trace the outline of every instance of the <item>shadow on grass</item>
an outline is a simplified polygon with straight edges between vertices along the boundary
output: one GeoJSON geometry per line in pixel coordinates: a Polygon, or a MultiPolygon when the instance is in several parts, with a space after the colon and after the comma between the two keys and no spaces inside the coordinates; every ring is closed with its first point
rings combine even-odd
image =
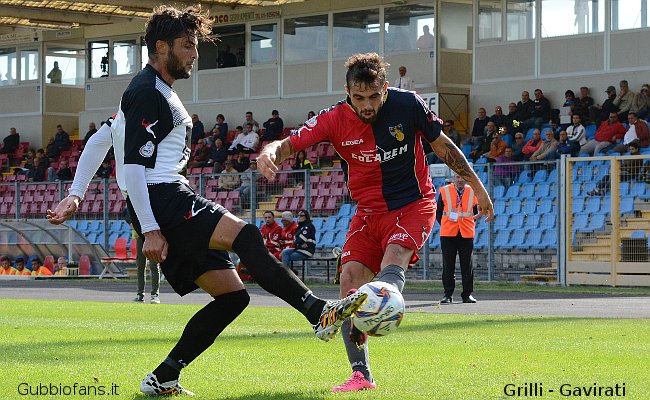
{"type": "MultiPolygon", "coordinates": [[[[303,393],[285,392],[283,393],[276,393],[272,394],[268,393],[257,393],[240,396],[225,396],[222,394],[213,394],[214,397],[200,393],[195,393],[203,399],[226,400],[304,400],[311,400],[325,398],[325,393],[303,393]]],[[[140,400],[151,400],[153,397],[142,395],[138,395],[133,399],[140,400]]],[[[182,395],[180,398],[184,398],[182,395]]]]}

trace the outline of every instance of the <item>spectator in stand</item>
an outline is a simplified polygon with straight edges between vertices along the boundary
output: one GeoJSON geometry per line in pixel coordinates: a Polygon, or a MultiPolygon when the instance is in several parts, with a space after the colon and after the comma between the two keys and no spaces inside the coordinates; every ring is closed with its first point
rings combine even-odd
{"type": "Polygon", "coordinates": [[[619,84],[620,90],[618,96],[614,99],[613,104],[614,106],[618,107],[618,120],[621,122],[626,122],[628,113],[635,97],[635,93],[629,90],[628,84],[628,80],[621,80],[619,84]]]}
{"type": "MultiPolygon", "coordinates": [[[[501,137],[501,133],[498,129],[494,134],[490,144],[490,152],[483,154],[483,157],[487,158],[489,162],[495,162],[497,157],[503,156],[507,147],[508,147],[506,143],[501,137]]],[[[494,122],[489,122],[492,124],[494,122]]]]}
{"type": "MultiPolygon", "coordinates": [[[[312,118],[316,116],[315,112],[313,111],[309,111],[307,115],[307,117],[305,121],[309,121],[312,118]]],[[[304,126],[304,122],[297,125],[300,127],[304,126]]]]}
{"type": "Polygon", "coordinates": [[[233,168],[238,172],[243,172],[247,170],[250,166],[250,160],[247,154],[241,152],[236,155],[236,157],[233,157],[232,162],[233,168]]]}
{"type": "Polygon", "coordinates": [[[201,139],[205,138],[205,129],[203,124],[200,120],[198,114],[192,114],[191,118],[192,120],[192,129],[191,140],[192,144],[196,144],[201,139]]]}
{"type": "Polygon", "coordinates": [[[514,102],[508,104],[509,112],[505,117],[505,122],[506,134],[514,138],[517,132],[521,132],[520,123],[518,119],[517,106],[514,102]]]}
{"type": "Polygon", "coordinates": [[[47,171],[49,164],[44,156],[38,156],[38,155],[34,157],[33,166],[29,171],[27,175],[28,175],[28,181],[33,182],[41,182],[45,180],[47,176],[47,171]]]}
{"type": "MultiPolygon", "coordinates": [[[[642,181],[646,182],[647,178],[644,173],[643,159],[629,159],[621,162],[620,169],[620,180],[623,182],[628,182],[633,180],[641,182],[642,181]]],[[[598,182],[595,189],[587,194],[591,196],[601,196],[605,195],[609,192],[611,184],[611,179],[608,173],[598,182]]],[[[640,144],[636,140],[628,144],[630,155],[640,155],[640,144]]]]}
{"type": "Polygon", "coordinates": [[[572,124],[566,130],[568,138],[568,146],[571,150],[570,152],[573,156],[577,156],[582,146],[583,146],[587,143],[585,127],[581,124],[581,118],[579,114],[573,114],[572,117],[572,124]]]}
{"type": "MultiPolygon", "coordinates": [[[[292,166],[293,171],[303,170],[309,170],[313,169],[313,166],[309,159],[307,159],[305,150],[300,150],[296,155],[294,164],[292,166]]],[[[295,173],[291,175],[292,181],[294,185],[298,185],[302,187],[304,184],[304,174],[299,174],[295,173]]]]}
{"type": "Polygon", "coordinates": [[[54,275],[57,276],[63,276],[67,275],[67,270],[68,260],[64,257],[62,256],[57,259],[57,263],[54,266],[54,275]]]}
{"type": "Polygon", "coordinates": [[[293,214],[289,211],[284,211],[281,215],[281,222],[283,226],[282,231],[281,238],[282,250],[289,248],[294,248],[295,235],[298,225],[294,220],[293,214]]]}
{"type": "Polygon", "coordinates": [[[527,120],[531,118],[532,114],[535,104],[530,99],[528,91],[523,91],[521,95],[521,100],[517,104],[517,120],[522,123],[527,120]]]}
{"type": "Polygon", "coordinates": [[[31,271],[29,269],[25,268],[25,262],[23,256],[19,256],[15,258],[14,263],[14,267],[16,271],[17,272],[13,275],[31,275],[31,271]]]}
{"type": "Polygon", "coordinates": [[[526,143],[522,150],[524,157],[524,161],[528,161],[532,155],[536,151],[540,148],[542,144],[541,133],[539,129],[535,129],[533,132],[533,138],[526,143]]]}
{"type": "Polygon", "coordinates": [[[644,84],[641,89],[639,93],[636,94],[630,108],[630,112],[635,113],[636,117],[642,119],[647,117],[650,112],[650,85],[644,84]]]}
{"type": "Polygon", "coordinates": [[[45,155],[51,162],[59,158],[60,152],[57,146],[56,146],[54,137],[50,137],[50,138],[46,147],[45,155]]]}
{"type": "Polygon", "coordinates": [[[560,132],[560,136],[558,144],[556,149],[551,159],[560,159],[562,155],[573,156],[577,156],[580,149],[580,145],[576,142],[570,141],[568,138],[568,133],[564,130],[560,132]]]}
{"type": "Polygon", "coordinates": [[[518,162],[514,158],[514,153],[512,147],[507,147],[503,155],[496,158],[496,164],[494,168],[493,174],[495,178],[495,185],[502,185],[506,187],[510,186],[514,181],[517,177],[519,173],[519,165],[499,165],[505,163],[509,163],[518,162]]]}
{"type": "Polygon", "coordinates": [[[585,122],[589,121],[589,108],[594,105],[594,101],[592,97],[590,97],[590,92],[588,87],[584,86],[580,88],[580,96],[576,100],[575,107],[572,114],[578,114],[581,116],[581,120],[585,122]]]}
{"type": "Polygon", "coordinates": [[[435,43],[434,36],[430,33],[430,29],[428,25],[424,25],[422,29],[423,29],[423,34],[417,39],[416,43],[416,47],[419,49],[424,49],[433,48],[435,43]]]}
{"type": "Polygon", "coordinates": [[[113,169],[110,164],[110,161],[109,161],[105,159],[96,173],[95,176],[96,179],[106,179],[110,178],[111,174],[113,173],[113,169]]]}
{"type": "Polygon", "coordinates": [[[398,70],[400,76],[396,79],[394,83],[394,87],[405,90],[414,90],[413,81],[410,77],[406,75],[407,70],[405,66],[400,66],[398,70]]]}
{"type": "Polygon", "coordinates": [[[257,172],[257,161],[254,159],[250,161],[250,165],[248,169],[244,171],[241,177],[241,185],[239,189],[240,195],[240,204],[242,209],[249,209],[251,201],[250,197],[251,189],[253,185],[257,185],[257,183],[263,176],[257,172]]]}
{"type": "Polygon", "coordinates": [[[575,110],[577,103],[577,101],[575,97],[575,93],[571,90],[570,89],[565,92],[565,102],[563,103],[563,107],[569,107],[570,109],[570,115],[576,114],[575,110]]]}
{"type": "Polygon", "coordinates": [[[538,161],[551,160],[555,159],[556,150],[558,146],[558,142],[555,138],[552,130],[545,130],[545,139],[542,144],[530,157],[530,161],[538,161]]]}
{"type": "Polygon", "coordinates": [[[512,159],[515,161],[523,161],[524,159],[523,149],[525,145],[523,133],[519,132],[518,131],[515,135],[515,142],[511,148],[513,152],[512,159]]]}
{"type": "Polygon", "coordinates": [[[524,124],[529,128],[533,128],[541,129],[542,124],[546,123],[550,120],[551,106],[549,100],[545,98],[543,93],[541,89],[535,89],[534,93],[535,99],[533,103],[533,107],[531,111],[531,116],[526,120],[524,120],[524,124]]]}
{"type": "Polygon", "coordinates": [[[310,258],[314,255],[316,244],[315,235],[316,233],[315,228],[311,221],[309,213],[306,210],[302,209],[298,212],[298,219],[299,221],[295,236],[294,244],[294,248],[288,248],[282,251],[282,262],[288,267],[292,268],[292,261],[300,261],[310,258]]]}
{"type": "Polygon", "coordinates": [[[49,276],[53,275],[51,271],[47,268],[43,266],[43,264],[40,259],[41,258],[35,257],[37,258],[32,259],[31,266],[32,264],[32,270],[31,275],[34,276],[49,276]]]}
{"type": "Polygon", "coordinates": [[[581,147],[580,154],[594,155],[600,153],[604,153],[614,145],[616,141],[624,138],[626,131],[625,127],[618,121],[618,114],[615,112],[611,112],[608,120],[601,123],[595,134],[595,139],[589,141],[581,147]]]}
{"type": "Polygon", "coordinates": [[[89,124],[88,131],[85,136],[83,140],[83,145],[85,146],[90,138],[97,132],[96,124],[94,122],[90,122],[89,124]]]}
{"type": "Polygon", "coordinates": [[[33,170],[34,164],[34,158],[36,157],[35,152],[33,149],[28,149],[23,162],[22,167],[16,167],[14,170],[16,175],[22,174],[27,175],[32,168],[33,170]]]}
{"type": "Polygon", "coordinates": [[[241,125],[245,128],[246,124],[251,123],[253,132],[258,133],[259,129],[259,125],[258,122],[253,119],[253,112],[249,111],[245,113],[245,120],[243,124],[241,125]]]}
{"type": "Polygon", "coordinates": [[[255,153],[259,144],[259,135],[253,130],[254,126],[252,122],[247,122],[245,126],[245,130],[238,135],[237,136],[228,150],[230,154],[234,154],[242,152],[247,153],[255,153]]]}
{"type": "Polygon", "coordinates": [[[48,181],[52,181],[56,180],[61,181],[68,181],[73,179],[73,175],[71,170],[68,164],[68,159],[62,158],[59,163],[57,171],[51,167],[48,168],[48,181]]]}
{"type": "Polygon", "coordinates": [[[218,173],[222,171],[224,167],[224,163],[227,157],[227,150],[223,143],[223,140],[216,135],[212,138],[216,138],[210,148],[211,155],[211,159],[213,162],[213,172],[218,173]]]}
{"type": "Polygon", "coordinates": [[[617,96],[616,93],[616,88],[613,86],[609,86],[606,90],[608,97],[602,105],[598,104],[589,107],[589,120],[593,122],[596,125],[600,125],[602,121],[606,121],[608,119],[610,112],[618,112],[619,108],[613,103],[617,96]]]}
{"type": "Polygon", "coordinates": [[[262,141],[271,141],[279,139],[282,134],[284,127],[283,120],[279,116],[279,112],[273,109],[271,118],[266,121],[263,125],[265,129],[265,133],[262,137],[262,141]]]}
{"type": "Polygon", "coordinates": [[[486,115],[486,110],[483,108],[479,108],[478,113],[478,117],[474,121],[473,127],[471,136],[466,142],[471,144],[474,147],[483,143],[485,139],[485,133],[486,127],[489,121],[486,115]]]}
{"type": "Polygon", "coordinates": [[[275,215],[273,211],[267,210],[263,214],[264,223],[260,229],[265,245],[269,252],[279,260],[281,256],[282,249],[281,240],[282,228],[275,220],[275,215]]]}
{"type": "MultiPolygon", "coordinates": [[[[553,133],[554,136],[556,140],[559,140],[559,136],[561,130],[562,132],[562,127],[560,126],[559,121],[558,119],[551,119],[550,124],[550,129],[553,133]]],[[[570,124],[566,125],[569,126],[570,124]]]]}
{"type": "Polygon", "coordinates": [[[496,126],[493,121],[488,121],[486,125],[486,129],[484,135],[482,139],[478,144],[474,146],[469,156],[471,159],[476,160],[490,151],[493,139],[498,132],[496,126]]]}
{"type": "Polygon", "coordinates": [[[453,141],[455,145],[460,147],[460,134],[454,127],[454,120],[448,119],[450,120],[445,121],[443,128],[443,130],[447,137],[448,137],[453,141]]]}
{"type": "Polygon", "coordinates": [[[228,125],[225,121],[225,118],[223,114],[218,114],[216,118],[216,122],[212,129],[212,142],[214,143],[216,140],[216,138],[220,138],[225,147],[227,142],[228,130],[228,125]]]}
{"type": "Polygon", "coordinates": [[[57,125],[56,130],[55,139],[55,143],[59,150],[59,152],[65,151],[69,149],[71,145],[71,144],[68,133],[63,130],[62,125],[57,125]]]}
{"type": "Polygon", "coordinates": [[[490,121],[494,122],[497,128],[498,129],[502,127],[506,127],[506,117],[503,113],[502,107],[500,106],[496,106],[495,109],[495,114],[494,114],[490,117],[490,121]]]}
{"type": "Polygon", "coordinates": [[[62,78],[62,71],[59,67],[58,61],[55,61],[52,70],[48,73],[47,78],[50,79],[50,83],[55,84],[61,84],[62,78]]]}
{"type": "Polygon", "coordinates": [[[0,258],[0,275],[14,275],[18,272],[11,264],[10,258],[8,256],[4,255],[0,258]]]}
{"type": "Polygon", "coordinates": [[[16,128],[12,127],[9,132],[9,135],[3,139],[3,146],[0,150],[0,154],[11,154],[15,152],[18,147],[20,143],[20,137],[16,130],[16,128]]]}
{"type": "Polygon", "coordinates": [[[621,143],[617,144],[612,150],[612,152],[617,152],[623,154],[629,151],[629,144],[636,140],[639,148],[647,148],[650,144],[649,128],[646,122],[638,118],[634,112],[628,112],[628,128],[621,143]]]}
{"type": "Polygon", "coordinates": [[[225,168],[222,172],[218,179],[217,191],[231,191],[236,189],[241,186],[241,181],[237,171],[233,168],[233,164],[231,160],[225,160],[225,168]]]}
{"type": "Polygon", "coordinates": [[[195,147],[194,152],[188,164],[188,168],[200,168],[210,166],[210,161],[211,151],[210,147],[206,145],[207,139],[202,138],[198,140],[198,141],[195,147]]]}

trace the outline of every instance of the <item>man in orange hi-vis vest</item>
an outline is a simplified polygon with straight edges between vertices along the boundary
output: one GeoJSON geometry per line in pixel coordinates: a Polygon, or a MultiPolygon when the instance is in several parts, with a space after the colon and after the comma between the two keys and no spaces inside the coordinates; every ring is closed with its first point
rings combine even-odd
{"type": "Polygon", "coordinates": [[[440,225],[440,240],[443,259],[443,266],[442,279],[444,290],[444,296],[441,300],[440,304],[452,304],[452,297],[455,287],[455,271],[456,255],[459,255],[463,290],[461,295],[463,303],[476,303],[476,299],[471,294],[473,290],[473,271],[471,261],[475,232],[475,217],[478,213],[478,202],[474,192],[462,177],[455,175],[454,182],[442,187],[439,192],[436,218],[440,225]]]}

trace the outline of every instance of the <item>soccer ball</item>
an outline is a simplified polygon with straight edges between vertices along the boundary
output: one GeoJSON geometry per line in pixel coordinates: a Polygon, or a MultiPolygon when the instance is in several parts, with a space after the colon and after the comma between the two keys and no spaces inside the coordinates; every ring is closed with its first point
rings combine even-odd
{"type": "Polygon", "coordinates": [[[385,336],[396,330],[402,320],[405,309],[405,305],[404,300],[401,294],[394,285],[385,282],[373,281],[362,286],[357,290],[368,294],[367,299],[361,307],[355,311],[351,318],[355,327],[361,331],[371,336],[385,336]]]}

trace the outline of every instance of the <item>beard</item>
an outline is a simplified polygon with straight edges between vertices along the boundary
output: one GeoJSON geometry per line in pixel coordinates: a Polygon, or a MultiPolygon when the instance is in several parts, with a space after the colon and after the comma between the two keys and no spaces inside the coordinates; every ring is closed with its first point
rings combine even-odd
{"type": "Polygon", "coordinates": [[[377,116],[377,112],[376,110],[372,110],[373,114],[370,118],[368,118],[363,115],[363,112],[368,111],[372,111],[370,110],[361,110],[357,108],[357,107],[351,104],[350,104],[353,109],[362,122],[366,124],[370,124],[374,122],[376,120],[377,116]]]}
{"type": "Polygon", "coordinates": [[[186,68],[182,61],[172,52],[170,52],[169,55],[166,66],[169,73],[174,79],[188,79],[190,76],[190,72],[186,68]]]}

